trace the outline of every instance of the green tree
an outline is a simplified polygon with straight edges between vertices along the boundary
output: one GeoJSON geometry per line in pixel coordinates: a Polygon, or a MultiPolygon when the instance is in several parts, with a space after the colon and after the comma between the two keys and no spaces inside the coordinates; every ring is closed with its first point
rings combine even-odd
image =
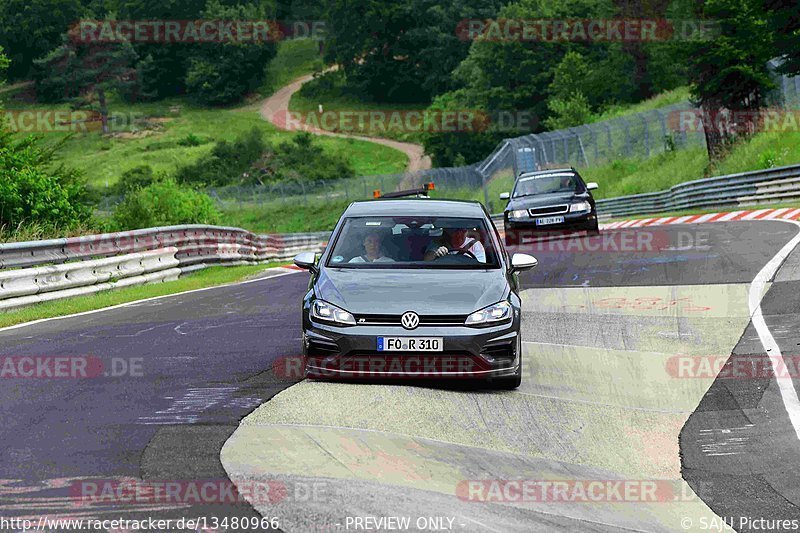
{"type": "MultiPolygon", "coordinates": [[[[133,46],[140,60],[137,66],[140,91],[136,96],[145,99],[159,99],[184,94],[186,90],[185,79],[190,60],[199,44],[189,43],[169,43],[171,44],[136,42],[133,46]]],[[[124,20],[195,20],[205,7],[206,0],[119,0],[118,18],[124,20]]]]}
{"type": "Polygon", "coordinates": [[[0,5],[0,46],[4,47],[12,62],[9,72],[9,78],[14,81],[30,76],[34,60],[43,56],[60,44],[62,35],[80,18],[89,14],[87,9],[82,6],[81,0],[1,0],[0,5]]]}
{"type": "Polygon", "coordinates": [[[800,75],[800,2],[789,0],[764,0],[765,7],[768,11],[769,22],[776,35],[776,55],[783,59],[783,63],[779,68],[780,72],[791,75],[800,75]]]}
{"type": "Polygon", "coordinates": [[[706,0],[700,7],[699,15],[718,22],[721,33],[712,41],[694,44],[689,59],[693,96],[703,109],[704,125],[708,154],[711,160],[718,159],[725,151],[725,146],[741,136],[752,134],[757,128],[755,115],[747,113],[758,110],[764,103],[764,96],[775,87],[766,63],[775,55],[774,35],[769,25],[769,17],[761,3],[748,0],[706,0]],[[739,113],[734,131],[719,127],[720,114],[724,110],[739,113]]]}
{"type": "Polygon", "coordinates": [[[135,83],[135,69],[136,54],[129,42],[118,43],[86,44],[76,43],[65,37],[63,44],[44,57],[36,62],[42,77],[37,77],[37,89],[52,97],[56,96],[59,88],[63,88],[65,95],[77,108],[91,108],[96,106],[101,117],[103,133],[109,132],[108,119],[109,115],[108,102],[109,93],[116,91],[128,92],[135,83]]]}
{"type": "Polygon", "coordinates": [[[544,124],[547,129],[552,130],[576,126],[588,122],[591,116],[591,109],[585,93],[590,67],[584,57],[578,51],[568,51],[555,70],[553,81],[548,88],[549,97],[547,103],[549,115],[544,124]]]}
{"type": "Polygon", "coordinates": [[[326,59],[343,66],[348,81],[366,97],[376,101],[395,102],[429,102],[433,96],[454,87],[451,72],[468,53],[470,42],[460,38],[456,31],[461,20],[472,18],[486,18],[495,16],[502,2],[498,0],[456,0],[448,3],[435,0],[410,0],[403,2],[392,0],[331,0],[328,9],[328,35],[326,41],[326,59]]]}

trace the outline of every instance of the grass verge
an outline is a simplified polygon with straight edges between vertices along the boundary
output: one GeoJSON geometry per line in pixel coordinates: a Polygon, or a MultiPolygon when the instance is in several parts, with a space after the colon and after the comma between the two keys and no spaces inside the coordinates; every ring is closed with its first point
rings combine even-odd
{"type": "Polygon", "coordinates": [[[110,290],[90,295],[81,296],[37,304],[32,306],[0,313],[0,328],[11,326],[31,321],[90,311],[150,298],[242,281],[268,268],[285,265],[286,262],[262,265],[251,265],[231,267],[212,267],[186,276],[175,281],[110,290]]]}
{"type": "Polygon", "coordinates": [[[309,201],[305,204],[298,199],[291,203],[276,203],[269,206],[245,205],[239,208],[226,210],[224,214],[226,223],[258,233],[287,233],[327,231],[332,230],[343,212],[353,200],[337,199],[329,201],[309,201]]]}
{"type": "Polygon", "coordinates": [[[661,93],[639,103],[626,105],[615,105],[609,106],[601,112],[592,117],[592,122],[596,122],[633,114],[643,112],[652,111],[667,106],[688,101],[690,98],[690,91],[688,86],[685,86],[661,93]]]}

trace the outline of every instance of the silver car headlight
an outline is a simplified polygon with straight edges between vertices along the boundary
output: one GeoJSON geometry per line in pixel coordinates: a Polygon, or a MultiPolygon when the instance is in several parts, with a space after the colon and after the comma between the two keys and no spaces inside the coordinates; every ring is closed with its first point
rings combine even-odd
{"type": "Polygon", "coordinates": [[[528,211],[523,209],[524,210],[514,210],[510,212],[510,218],[514,218],[516,219],[523,218],[527,218],[529,215],[528,211]]]}
{"type": "Polygon", "coordinates": [[[571,204],[570,208],[570,212],[574,212],[591,211],[591,203],[584,201],[582,202],[578,202],[571,204]]]}
{"type": "Polygon", "coordinates": [[[350,313],[334,305],[322,300],[314,300],[311,305],[311,316],[316,319],[326,322],[342,325],[355,325],[356,323],[354,316],[350,313]]]}
{"type": "Polygon", "coordinates": [[[473,326],[484,325],[507,321],[511,318],[512,312],[512,307],[510,303],[506,301],[502,301],[475,312],[468,316],[465,323],[468,326],[473,326]]]}

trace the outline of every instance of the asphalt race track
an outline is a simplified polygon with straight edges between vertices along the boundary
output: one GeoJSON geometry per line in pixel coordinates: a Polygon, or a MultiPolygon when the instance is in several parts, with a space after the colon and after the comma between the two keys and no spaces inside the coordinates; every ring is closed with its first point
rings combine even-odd
{"type": "Polygon", "coordinates": [[[0,464],[0,516],[169,517],[204,516],[275,517],[284,531],[393,530],[407,518],[410,530],[503,531],[683,531],[724,530],[723,518],[741,531],[771,530],[757,520],[800,519],[800,441],[796,370],[800,329],[800,260],[797,224],[777,221],[742,221],[609,231],[600,237],[527,245],[522,249],[538,257],[540,268],[523,276],[525,377],[518,391],[502,392],[466,384],[301,382],[281,364],[300,353],[299,302],[309,281],[307,273],[272,271],[277,277],[149,301],[100,312],[0,331],[0,357],[41,356],[89,357],[104,370],[95,377],[82,379],[5,378],[0,398],[5,459],[0,464]],[[227,481],[230,476],[247,502],[85,498],[85,487],[90,483],[227,481]],[[789,371],[776,376],[768,372],[782,362],[789,371]],[[275,489],[266,495],[252,489],[265,484],[275,489]]]}

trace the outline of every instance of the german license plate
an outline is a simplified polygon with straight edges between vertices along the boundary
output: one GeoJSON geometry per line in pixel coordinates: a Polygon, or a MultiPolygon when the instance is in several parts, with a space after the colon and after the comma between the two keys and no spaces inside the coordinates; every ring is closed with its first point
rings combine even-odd
{"type": "Polygon", "coordinates": [[[566,220],[563,216],[555,216],[553,217],[549,217],[539,218],[535,220],[536,225],[548,225],[562,223],[566,220]]]}
{"type": "Polygon", "coordinates": [[[443,343],[442,338],[404,337],[377,337],[377,351],[410,352],[439,352],[443,351],[443,343]]]}

